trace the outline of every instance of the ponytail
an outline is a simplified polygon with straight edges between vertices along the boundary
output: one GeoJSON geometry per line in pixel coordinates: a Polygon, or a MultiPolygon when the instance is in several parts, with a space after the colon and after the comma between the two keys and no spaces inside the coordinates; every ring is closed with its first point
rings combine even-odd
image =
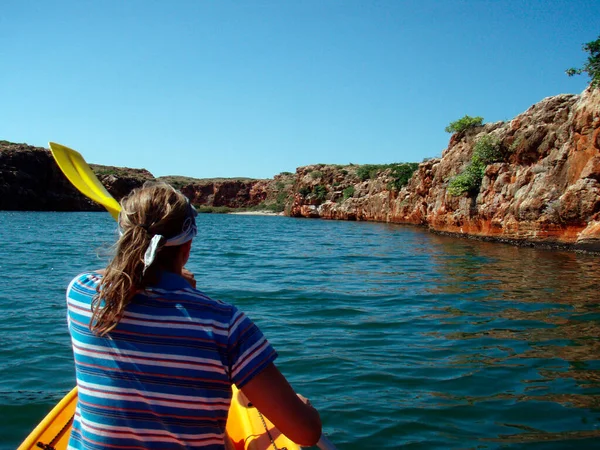
{"type": "Polygon", "coordinates": [[[119,216],[120,237],[115,246],[115,255],[108,265],[91,305],[92,315],[90,330],[95,334],[102,336],[107,334],[117,326],[124,312],[125,307],[130,303],[134,295],[158,281],[159,270],[168,269],[178,252],[181,244],[191,240],[196,233],[195,212],[186,197],[165,183],[153,183],[134,190],[121,202],[122,210],[119,216]],[[187,241],[181,242],[180,236],[185,225],[193,224],[193,233],[187,232],[187,241]],[[170,245],[167,236],[179,238],[175,245],[170,245]],[[151,258],[147,255],[152,246],[151,258]]]}

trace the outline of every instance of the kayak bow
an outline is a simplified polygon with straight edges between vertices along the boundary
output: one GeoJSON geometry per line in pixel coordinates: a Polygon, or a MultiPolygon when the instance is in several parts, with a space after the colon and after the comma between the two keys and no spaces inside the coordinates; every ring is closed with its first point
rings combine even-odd
{"type": "MultiPolygon", "coordinates": [[[[227,434],[234,445],[235,450],[270,450],[274,448],[293,450],[299,450],[301,447],[294,443],[279,432],[269,420],[260,414],[256,408],[249,406],[245,397],[236,387],[232,385],[232,399],[229,411],[226,429],[227,434]]],[[[50,412],[31,433],[18,448],[18,450],[66,450],[69,439],[77,402],[77,388],[73,388],[50,412]]],[[[320,447],[326,450],[331,447],[320,447]]]]}

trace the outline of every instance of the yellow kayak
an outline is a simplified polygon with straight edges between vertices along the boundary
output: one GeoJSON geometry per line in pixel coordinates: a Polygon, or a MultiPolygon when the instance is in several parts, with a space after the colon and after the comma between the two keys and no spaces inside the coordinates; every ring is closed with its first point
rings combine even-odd
{"type": "MultiPolygon", "coordinates": [[[[301,448],[281,434],[267,418],[261,415],[256,408],[247,406],[247,402],[242,393],[234,385],[232,399],[227,422],[227,434],[233,442],[235,450],[264,450],[276,448],[286,448],[290,450],[301,448]]],[[[74,388],[59,402],[30,434],[18,448],[18,450],[40,449],[49,450],[63,450],[67,448],[69,437],[77,400],[77,388],[74,388]]]]}

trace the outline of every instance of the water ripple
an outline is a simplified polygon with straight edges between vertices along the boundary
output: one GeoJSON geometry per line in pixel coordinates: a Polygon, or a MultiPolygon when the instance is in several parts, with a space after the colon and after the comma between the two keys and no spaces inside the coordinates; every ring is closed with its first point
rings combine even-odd
{"type": "MultiPolygon", "coordinates": [[[[341,449],[519,448],[524,445],[542,448],[593,448],[600,435],[600,306],[597,299],[600,285],[600,260],[586,255],[522,248],[432,235],[415,228],[372,223],[298,220],[278,217],[200,215],[200,237],[195,241],[188,266],[196,275],[200,289],[212,296],[235,304],[255,320],[279,352],[278,364],[297,390],[310,397],[321,413],[326,431],[341,449]]],[[[0,334],[1,409],[0,448],[14,448],[55,402],[73,385],[72,355],[65,323],[64,289],[75,273],[103,266],[116,230],[110,216],[100,213],[0,213],[0,334]]]]}

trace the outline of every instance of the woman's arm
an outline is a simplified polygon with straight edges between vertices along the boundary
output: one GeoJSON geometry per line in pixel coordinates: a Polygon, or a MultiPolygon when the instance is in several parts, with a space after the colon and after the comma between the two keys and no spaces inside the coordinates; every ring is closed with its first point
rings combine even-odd
{"type": "Polygon", "coordinates": [[[322,428],[319,412],[308,403],[299,398],[284,376],[272,362],[257,375],[241,388],[242,392],[254,406],[276,426],[278,430],[297,444],[305,446],[312,446],[316,444],[321,436],[322,428]]]}

